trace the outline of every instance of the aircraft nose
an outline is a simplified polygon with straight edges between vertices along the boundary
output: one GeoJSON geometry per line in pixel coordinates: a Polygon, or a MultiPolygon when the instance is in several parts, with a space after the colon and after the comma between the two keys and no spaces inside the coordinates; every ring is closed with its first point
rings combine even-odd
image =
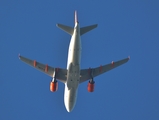
{"type": "Polygon", "coordinates": [[[74,108],[76,101],[76,96],[77,92],[76,94],[77,91],[73,89],[69,90],[68,89],[66,85],[65,90],[65,92],[64,101],[66,109],[68,112],[71,112],[74,108]]]}
{"type": "Polygon", "coordinates": [[[66,110],[69,112],[71,112],[71,110],[69,109],[66,110]]]}
{"type": "Polygon", "coordinates": [[[66,107],[67,111],[70,112],[72,111],[74,107],[72,106],[74,105],[68,105],[70,106],[66,107]]]}

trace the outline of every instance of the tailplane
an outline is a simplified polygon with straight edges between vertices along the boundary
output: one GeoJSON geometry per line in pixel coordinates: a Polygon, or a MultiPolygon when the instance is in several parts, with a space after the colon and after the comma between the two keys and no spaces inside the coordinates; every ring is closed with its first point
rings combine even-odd
{"type": "Polygon", "coordinates": [[[80,28],[80,35],[82,35],[97,27],[97,24],[95,24],[93,25],[80,28]]]}
{"type": "MultiPolygon", "coordinates": [[[[73,27],[72,29],[72,27],[60,24],[57,24],[55,25],[64,31],[71,35],[73,35],[74,29],[73,27]]],[[[77,15],[77,11],[75,11],[75,23],[78,22],[77,15]]]]}
{"type": "MultiPolygon", "coordinates": [[[[71,35],[73,35],[74,29],[73,27],[68,26],[61,24],[57,24],[55,25],[64,31],[71,35]]],[[[92,25],[80,28],[80,35],[82,35],[88,32],[97,27],[97,24],[93,24],[95,25],[92,25]]],[[[78,23],[77,12],[76,10],[75,12],[75,19],[74,17],[75,21],[75,24],[78,23]]]]}
{"type": "Polygon", "coordinates": [[[68,34],[73,35],[74,28],[72,28],[72,27],[60,24],[56,24],[56,26],[68,33],[68,34]]]}
{"type": "MultiPolygon", "coordinates": [[[[71,35],[73,35],[74,29],[73,27],[72,29],[72,27],[61,24],[56,24],[57,28],[58,27],[64,31],[71,35]]],[[[93,25],[80,28],[80,35],[82,35],[88,32],[97,27],[97,24],[93,25]]]]}
{"type": "MultiPolygon", "coordinates": [[[[97,27],[97,24],[93,25],[80,28],[80,35],[82,35],[97,27]]],[[[78,23],[77,11],[75,11],[75,24],[78,23]]]]}

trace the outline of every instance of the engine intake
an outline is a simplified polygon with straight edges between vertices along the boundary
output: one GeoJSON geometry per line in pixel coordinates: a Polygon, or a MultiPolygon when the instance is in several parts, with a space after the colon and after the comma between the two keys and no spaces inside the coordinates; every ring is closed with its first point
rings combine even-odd
{"type": "Polygon", "coordinates": [[[88,92],[93,92],[94,91],[94,87],[95,83],[94,85],[95,82],[94,81],[92,82],[89,81],[87,88],[88,92]]]}
{"type": "Polygon", "coordinates": [[[54,82],[50,82],[50,91],[52,92],[56,92],[58,89],[58,82],[56,81],[54,82]]]}

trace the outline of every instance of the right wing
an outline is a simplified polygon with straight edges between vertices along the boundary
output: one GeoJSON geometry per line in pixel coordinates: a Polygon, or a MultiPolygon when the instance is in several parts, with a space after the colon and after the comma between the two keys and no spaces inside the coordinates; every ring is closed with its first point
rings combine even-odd
{"type": "Polygon", "coordinates": [[[66,79],[67,70],[66,69],[56,68],[51,67],[46,64],[46,65],[43,64],[38,62],[35,60],[31,60],[20,55],[19,54],[19,59],[26,63],[27,64],[35,68],[48,75],[52,77],[53,77],[54,72],[56,71],[56,78],[60,81],[64,83],[65,83],[67,78],[66,79]]]}
{"type": "Polygon", "coordinates": [[[95,68],[86,69],[82,69],[80,72],[81,76],[80,81],[80,83],[84,82],[92,78],[93,77],[95,77],[104,73],[117,67],[127,62],[130,58],[129,57],[124,59],[123,59],[116,62],[113,62],[109,64],[95,68]]]}

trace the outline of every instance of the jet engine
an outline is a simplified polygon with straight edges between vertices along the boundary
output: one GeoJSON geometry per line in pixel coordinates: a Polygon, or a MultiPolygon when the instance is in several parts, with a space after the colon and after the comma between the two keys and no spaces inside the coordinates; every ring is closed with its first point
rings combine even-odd
{"type": "Polygon", "coordinates": [[[94,91],[94,87],[95,83],[94,81],[89,81],[87,88],[88,92],[93,92],[94,91]]]}
{"type": "Polygon", "coordinates": [[[52,92],[56,92],[58,89],[58,82],[56,81],[51,81],[50,84],[50,91],[52,92]]]}

